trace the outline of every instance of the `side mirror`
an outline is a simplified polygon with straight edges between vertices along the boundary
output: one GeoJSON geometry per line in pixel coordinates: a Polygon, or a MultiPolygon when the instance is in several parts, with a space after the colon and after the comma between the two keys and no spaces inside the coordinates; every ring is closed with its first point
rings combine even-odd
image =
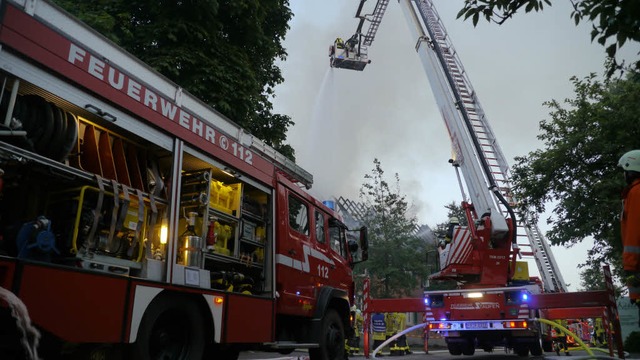
{"type": "Polygon", "coordinates": [[[350,262],[352,266],[356,264],[368,260],[368,239],[367,228],[363,226],[359,229],[347,230],[350,234],[348,237],[347,244],[348,249],[351,256],[350,262]],[[359,241],[356,241],[356,238],[359,238],[359,241]]]}
{"type": "Polygon", "coordinates": [[[354,252],[358,251],[359,245],[358,247],[358,243],[354,240],[351,240],[351,238],[348,242],[349,251],[350,253],[354,253],[354,252]]]}

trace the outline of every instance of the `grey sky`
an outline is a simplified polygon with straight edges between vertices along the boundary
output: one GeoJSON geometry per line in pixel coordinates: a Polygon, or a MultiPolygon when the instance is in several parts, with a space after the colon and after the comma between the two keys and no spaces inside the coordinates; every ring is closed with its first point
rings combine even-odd
{"type": "MultiPolygon", "coordinates": [[[[348,38],[355,30],[357,21],[354,16],[359,0],[289,0],[294,16],[284,45],[289,55],[287,61],[280,64],[286,81],[276,89],[275,111],[291,116],[296,125],[288,132],[288,141],[296,150],[298,163],[314,175],[313,194],[323,199],[341,195],[356,200],[364,177],[373,167],[373,158],[379,158],[390,182],[394,173],[399,173],[401,190],[414,205],[419,222],[432,226],[447,219],[444,204],[462,201],[454,170],[447,162],[451,153],[449,139],[418,57],[414,50],[414,42],[397,1],[391,1],[369,53],[372,63],[362,72],[332,69],[328,65],[328,47],[336,37],[348,38]]],[[[537,139],[539,121],[548,117],[548,110],[541,104],[548,99],[562,100],[573,95],[570,76],[584,77],[591,72],[602,73],[604,57],[604,48],[589,41],[590,24],[576,27],[569,17],[571,11],[570,2],[556,2],[542,13],[520,14],[502,26],[481,22],[477,28],[454,17],[462,6],[462,1],[433,0],[505,155],[512,165],[514,156],[523,155],[542,146],[537,139]]],[[[564,279],[574,291],[579,285],[576,251],[584,258],[590,243],[575,246],[571,256],[565,248],[553,247],[554,254],[562,270],[564,279]]],[[[634,58],[640,46],[622,48],[629,58],[634,58]]],[[[376,1],[368,0],[364,13],[370,13],[376,1]]]]}

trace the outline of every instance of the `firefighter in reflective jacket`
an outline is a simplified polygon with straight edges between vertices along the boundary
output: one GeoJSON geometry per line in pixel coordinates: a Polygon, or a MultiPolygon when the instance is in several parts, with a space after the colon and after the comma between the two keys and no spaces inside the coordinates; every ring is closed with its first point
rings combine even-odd
{"type": "MultiPolygon", "coordinates": [[[[407,343],[406,336],[407,335],[403,334],[390,344],[390,351],[391,355],[399,355],[412,354],[407,343]]],[[[392,336],[396,334],[405,330],[406,316],[404,313],[391,313],[390,316],[390,321],[389,321],[392,325],[393,332],[392,336]]]]}
{"type": "MultiPolygon", "coordinates": [[[[373,348],[375,349],[379,347],[386,339],[386,329],[387,327],[385,318],[385,314],[381,313],[375,313],[371,319],[372,328],[373,348]]],[[[377,356],[384,356],[381,349],[377,356]]]]}
{"type": "MultiPolygon", "coordinates": [[[[386,322],[387,326],[386,331],[386,338],[389,339],[399,331],[399,327],[397,313],[386,313],[386,322]]],[[[400,355],[400,350],[398,346],[397,339],[389,343],[390,351],[390,355],[400,355]]]]}
{"type": "Polygon", "coordinates": [[[351,315],[353,318],[353,322],[354,332],[352,337],[345,340],[345,349],[349,355],[354,355],[360,351],[359,343],[360,345],[360,333],[362,330],[363,322],[363,318],[361,313],[359,309],[358,310],[354,304],[351,309],[351,315]]]}
{"type": "MultiPolygon", "coordinates": [[[[559,328],[553,327],[551,333],[552,331],[552,338],[554,346],[554,351],[555,349],[557,355],[560,355],[560,350],[564,350],[566,357],[571,355],[568,350],[567,338],[568,336],[563,330],[559,328]]],[[[552,321],[566,328],[568,323],[564,320],[554,320],[552,321]]]]}
{"type": "Polygon", "coordinates": [[[445,243],[448,244],[452,242],[454,231],[456,226],[459,226],[459,219],[454,216],[449,219],[449,222],[447,230],[445,237],[445,243]]]}
{"type": "Polygon", "coordinates": [[[618,166],[623,167],[625,179],[627,185],[622,192],[623,210],[621,216],[621,236],[623,248],[623,269],[625,273],[625,282],[628,288],[631,302],[634,303],[640,307],[640,150],[634,150],[626,153],[619,159],[618,166]]]}
{"type": "Polygon", "coordinates": [[[600,347],[606,346],[607,342],[606,341],[603,324],[602,323],[602,318],[596,318],[594,322],[594,326],[593,333],[592,342],[595,346],[600,347]]]}

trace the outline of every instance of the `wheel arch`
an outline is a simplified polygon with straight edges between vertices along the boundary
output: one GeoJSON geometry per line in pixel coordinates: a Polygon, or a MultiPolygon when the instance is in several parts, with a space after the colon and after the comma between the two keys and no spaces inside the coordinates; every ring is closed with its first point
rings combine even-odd
{"type": "Polygon", "coordinates": [[[345,336],[349,337],[352,330],[349,320],[349,301],[348,294],[346,291],[330,287],[324,287],[320,289],[313,318],[311,333],[313,339],[320,338],[322,321],[324,315],[328,309],[333,309],[337,311],[343,321],[345,332],[345,336]]]}
{"type": "Polygon", "coordinates": [[[199,313],[202,314],[205,326],[205,338],[208,344],[214,341],[219,342],[222,317],[222,308],[218,309],[214,304],[212,295],[192,293],[184,293],[153,287],[140,285],[135,288],[129,335],[129,343],[134,343],[137,339],[139,329],[145,314],[154,302],[160,301],[160,299],[168,297],[175,301],[179,301],[183,300],[196,305],[199,313]]]}

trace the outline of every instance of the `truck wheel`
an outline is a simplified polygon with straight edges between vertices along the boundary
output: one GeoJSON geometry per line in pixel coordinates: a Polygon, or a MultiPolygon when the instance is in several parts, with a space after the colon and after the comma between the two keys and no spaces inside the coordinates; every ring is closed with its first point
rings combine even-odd
{"type": "Polygon", "coordinates": [[[463,346],[462,344],[462,353],[463,355],[467,355],[469,356],[474,355],[475,351],[475,348],[473,340],[469,339],[463,346]]]}
{"type": "Polygon", "coordinates": [[[527,357],[529,353],[529,349],[527,345],[525,344],[521,344],[514,346],[514,351],[518,356],[523,357],[527,357]]]}
{"type": "Polygon", "coordinates": [[[450,354],[453,355],[461,355],[462,353],[462,348],[461,344],[457,343],[448,343],[447,346],[450,354]]]}
{"type": "Polygon", "coordinates": [[[319,348],[313,348],[309,349],[310,360],[341,360],[345,358],[345,335],[344,326],[342,320],[338,314],[334,309],[328,309],[322,320],[321,331],[321,337],[319,340],[319,348]]]}
{"type": "Polygon", "coordinates": [[[531,344],[530,345],[529,350],[532,356],[540,356],[543,354],[543,350],[538,339],[531,344]]]}
{"type": "Polygon", "coordinates": [[[137,339],[133,346],[133,358],[140,359],[176,359],[199,359],[203,356],[205,345],[204,335],[205,331],[202,314],[198,310],[198,306],[192,301],[185,301],[184,297],[173,295],[165,296],[161,296],[153,301],[144,314],[138,332],[137,339]]]}

